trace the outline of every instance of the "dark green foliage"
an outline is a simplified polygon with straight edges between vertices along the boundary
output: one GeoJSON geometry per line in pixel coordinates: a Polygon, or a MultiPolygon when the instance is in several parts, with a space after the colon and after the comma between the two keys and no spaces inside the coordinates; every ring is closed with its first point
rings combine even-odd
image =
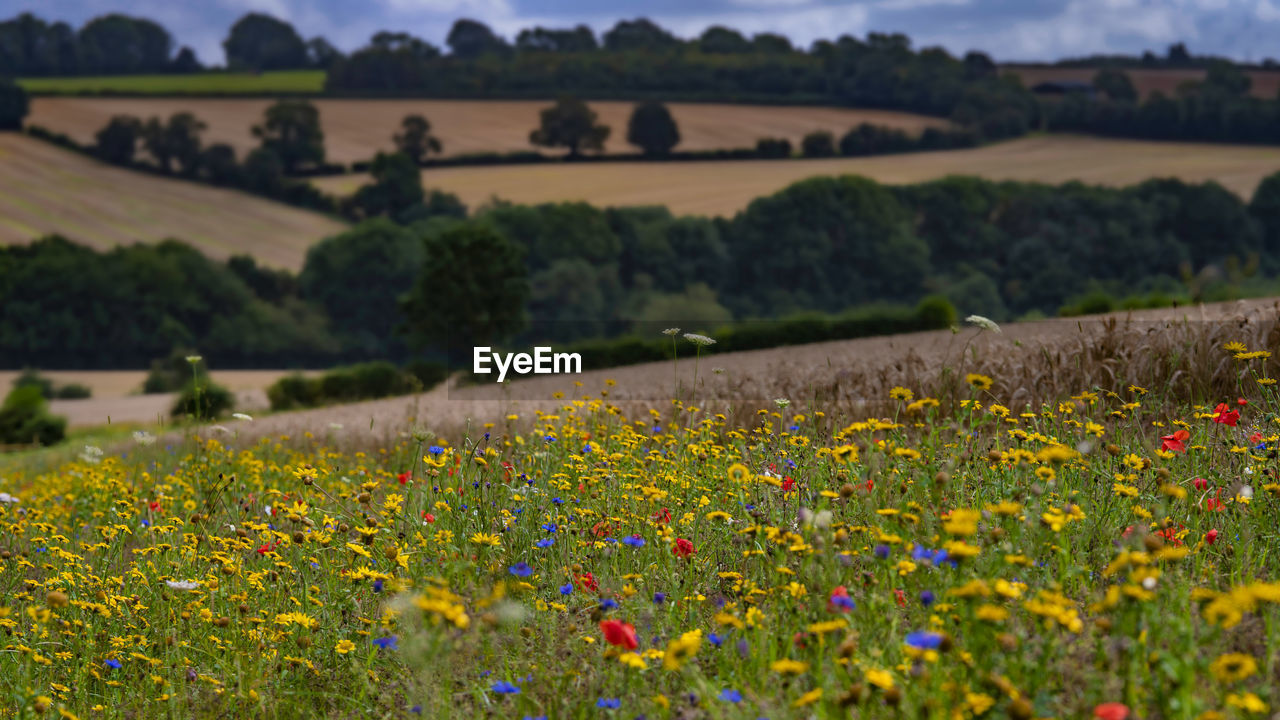
{"type": "Polygon", "coordinates": [[[193,361],[187,359],[199,357],[194,351],[184,348],[175,348],[164,357],[153,359],[150,364],[150,369],[141,389],[144,394],[159,394],[176,392],[198,376],[208,377],[208,369],[203,358],[193,361]]]}
{"type": "Polygon", "coordinates": [[[229,66],[234,69],[248,69],[261,71],[305,68],[308,64],[307,46],[292,26],[271,16],[260,13],[248,13],[242,17],[231,27],[230,32],[223,44],[229,66]]]}
{"type": "Polygon", "coordinates": [[[1256,189],[1249,206],[1249,212],[1258,222],[1262,240],[1261,253],[1270,271],[1280,270],[1280,172],[1276,172],[1263,179],[1256,189]]]}
{"type": "Polygon", "coordinates": [[[343,345],[358,351],[361,357],[383,357],[404,348],[394,329],[403,321],[399,311],[399,298],[412,288],[422,269],[425,257],[423,233],[380,218],[366,221],[341,234],[324,239],[309,249],[304,267],[297,279],[301,297],[323,309],[332,331],[340,338],[343,345]]]}
{"type": "Polygon", "coordinates": [[[66,418],[52,416],[47,409],[47,403],[38,386],[32,385],[19,385],[10,391],[0,409],[0,444],[24,445],[28,444],[51,445],[61,441],[65,436],[66,418]]]}
{"type": "Polygon", "coordinates": [[[429,155],[442,153],[443,146],[439,139],[432,135],[430,122],[423,115],[411,114],[402,119],[401,132],[394,135],[393,140],[398,150],[409,157],[415,163],[421,163],[426,160],[429,155]]]}
{"type": "Polygon", "coordinates": [[[77,383],[71,383],[58,387],[54,392],[54,397],[58,399],[86,399],[92,397],[92,392],[91,388],[85,385],[77,383]]]}
{"type": "Polygon", "coordinates": [[[413,287],[401,303],[410,337],[417,345],[447,350],[452,357],[469,354],[472,347],[490,345],[519,331],[525,324],[525,304],[529,296],[528,273],[519,247],[486,224],[466,221],[425,240],[425,260],[413,287]]]}
{"type": "Polygon", "coordinates": [[[455,21],[445,41],[455,58],[467,60],[475,59],[488,55],[502,55],[508,53],[510,49],[506,42],[500,38],[486,25],[477,21],[463,18],[455,21]]]}
{"type": "Polygon", "coordinates": [[[36,387],[42,398],[49,399],[54,398],[54,388],[53,381],[47,377],[39,373],[39,371],[33,368],[26,368],[12,381],[12,388],[31,387],[36,387]]]}
{"type": "Polygon", "coordinates": [[[306,165],[320,165],[325,160],[324,139],[317,108],[306,100],[281,100],[266,109],[263,124],[254,126],[253,134],[262,141],[261,149],[272,151],[277,155],[285,173],[291,173],[306,165]]]}
{"type": "Polygon", "coordinates": [[[135,117],[126,115],[117,115],[112,117],[108,124],[96,134],[95,153],[102,160],[116,164],[129,164],[133,162],[139,140],[142,134],[142,122],[135,117]]]}
{"type": "Polygon", "coordinates": [[[234,394],[225,387],[212,383],[205,377],[200,377],[189,382],[183,386],[171,409],[171,416],[177,418],[189,418],[197,420],[209,420],[216,419],[233,408],[235,403],[234,394]]]}
{"type": "Polygon", "coordinates": [[[815,131],[804,135],[801,145],[802,154],[806,157],[833,157],[836,153],[834,136],[829,131],[815,131]]]}
{"type": "Polygon", "coordinates": [[[168,31],[153,21],[116,14],[110,14],[92,19],[83,26],[78,35],[77,61],[78,69],[90,69],[97,74],[121,74],[168,71],[172,42],[168,31]]]}
{"type": "Polygon", "coordinates": [[[757,153],[760,157],[767,158],[783,158],[790,157],[792,152],[792,146],[790,141],[786,139],[772,138],[762,138],[757,141],[756,148],[757,153]]]}
{"type": "Polygon", "coordinates": [[[267,393],[273,410],[282,410],[311,407],[329,404],[381,398],[418,392],[431,388],[446,378],[448,372],[442,364],[417,361],[402,369],[387,361],[376,361],[332,369],[317,377],[309,377],[296,373],[282,378],[268,388],[267,393]]]}
{"type": "Polygon", "coordinates": [[[597,124],[597,114],[582,101],[576,98],[562,97],[552,107],[542,110],[540,114],[540,126],[530,132],[530,142],[535,145],[553,148],[567,148],[571,157],[576,156],[585,150],[601,151],[610,131],[608,126],[597,124]]]}
{"type": "Polygon", "coordinates": [[[403,152],[389,153],[378,152],[370,168],[374,181],[359,188],[352,199],[353,204],[363,217],[385,216],[398,217],[411,208],[422,203],[424,196],[420,170],[414,160],[403,152]]]}
{"type": "Polygon", "coordinates": [[[152,156],[161,170],[167,173],[172,171],[172,164],[176,162],[183,175],[192,176],[198,172],[201,158],[201,146],[200,133],[207,129],[207,125],[188,112],[180,112],[172,115],[166,125],[157,118],[152,118],[142,128],[143,145],[152,156]]]}
{"type": "Polygon", "coordinates": [[[219,185],[237,186],[243,183],[243,173],[237,161],[235,149],[226,143],[216,143],[205,148],[200,157],[199,164],[203,178],[210,182],[219,185]]]}
{"type": "Polygon", "coordinates": [[[560,30],[537,27],[520,31],[516,40],[516,51],[527,52],[571,53],[592,51],[598,49],[599,45],[592,30],[587,25],[580,25],[572,29],[560,30]]]}
{"type": "Polygon", "coordinates": [[[321,404],[320,398],[321,388],[318,379],[310,378],[300,373],[294,373],[281,378],[267,388],[266,392],[272,409],[277,411],[313,407],[321,404]]]}
{"type": "Polygon", "coordinates": [[[676,124],[666,106],[656,101],[649,101],[636,106],[629,120],[627,142],[640,148],[646,155],[659,156],[668,154],[680,141],[680,135],[676,124]]]}
{"type": "Polygon", "coordinates": [[[1094,88],[1111,100],[1119,102],[1137,102],[1138,94],[1127,73],[1117,68],[1102,68],[1095,75],[1092,81],[1094,88]]]}
{"type": "Polygon", "coordinates": [[[0,75],[0,130],[20,130],[29,111],[29,100],[24,89],[11,79],[0,75]]]}

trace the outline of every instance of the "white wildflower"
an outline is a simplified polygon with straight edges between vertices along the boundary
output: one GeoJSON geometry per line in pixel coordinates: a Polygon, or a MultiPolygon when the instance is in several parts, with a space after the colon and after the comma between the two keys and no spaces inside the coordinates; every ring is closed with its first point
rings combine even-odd
{"type": "Polygon", "coordinates": [[[133,432],[133,439],[138,445],[149,446],[156,442],[156,436],[146,431],[141,430],[133,432]]]}
{"type": "Polygon", "coordinates": [[[239,420],[252,421],[253,417],[247,414],[238,412],[232,414],[232,417],[239,420]]]}
{"type": "Polygon", "coordinates": [[[790,399],[782,398],[778,398],[774,400],[774,404],[780,409],[784,409],[788,407],[791,403],[790,399]]]}
{"type": "Polygon", "coordinates": [[[973,324],[984,330],[989,330],[998,333],[1002,332],[997,323],[983,316],[975,315],[971,315],[965,318],[965,321],[973,324]]]}
{"type": "Polygon", "coordinates": [[[332,430],[342,430],[344,426],[340,423],[334,422],[330,422],[328,427],[332,430]]]}
{"type": "Polygon", "coordinates": [[[194,590],[200,586],[200,583],[196,581],[171,581],[166,581],[166,585],[171,589],[183,591],[190,591],[194,590]]]}
{"type": "Polygon", "coordinates": [[[1254,490],[1251,485],[1246,484],[1241,487],[1238,493],[1239,498],[1247,502],[1252,500],[1254,496],[1254,490]]]}
{"type": "Polygon", "coordinates": [[[91,463],[99,463],[103,454],[102,449],[95,446],[86,445],[79,456],[84,462],[91,463]]]}
{"type": "Polygon", "coordinates": [[[202,356],[196,355],[192,355],[185,358],[188,363],[194,364],[198,363],[203,360],[202,356]]]}
{"type": "Polygon", "coordinates": [[[713,339],[704,335],[693,333],[685,333],[683,337],[687,340],[701,346],[710,346],[717,342],[713,339]]]}
{"type": "Polygon", "coordinates": [[[0,503],[7,504],[17,504],[21,501],[19,500],[20,499],[5,492],[0,492],[0,503]]]}
{"type": "Polygon", "coordinates": [[[230,429],[222,425],[214,425],[210,427],[211,431],[219,432],[227,435],[233,434],[230,429]]]}
{"type": "Polygon", "coordinates": [[[680,328],[676,328],[672,327],[674,328],[669,328],[662,331],[664,335],[671,336],[675,336],[680,332],[680,328]]]}

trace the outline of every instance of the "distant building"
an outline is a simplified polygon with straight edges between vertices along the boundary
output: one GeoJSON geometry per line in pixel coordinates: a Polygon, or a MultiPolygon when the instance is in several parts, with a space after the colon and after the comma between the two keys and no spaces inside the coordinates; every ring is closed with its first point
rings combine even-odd
{"type": "Polygon", "coordinates": [[[1034,93],[1050,95],[1066,95],[1072,93],[1081,93],[1092,98],[1096,93],[1095,87],[1090,83],[1078,81],[1045,81],[1030,88],[1034,93]]]}

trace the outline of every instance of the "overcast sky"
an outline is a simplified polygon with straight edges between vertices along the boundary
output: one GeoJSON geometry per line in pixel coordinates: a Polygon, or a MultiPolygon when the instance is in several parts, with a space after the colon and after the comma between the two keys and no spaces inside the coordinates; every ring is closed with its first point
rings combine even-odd
{"type": "Polygon", "coordinates": [[[364,44],[376,30],[408,31],[441,45],[450,25],[458,16],[479,19],[510,39],[522,28],[537,25],[556,27],[587,23],[600,33],[620,19],[646,16],[684,37],[696,36],[710,24],[723,24],[748,32],[782,32],[801,45],[846,33],[861,36],[870,31],[899,31],[910,35],[916,47],[940,45],[958,54],[971,49],[983,50],[999,61],[1056,59],[1099,52],[1138,53],[1148,48],[1161,52],[1172,42],[1185,41],[1192,51],[1255,61],[1267,56],[1280,57],[1280,0],[0,0],[0,18],[27,11],[78,26],[94,16],[114,11],[149,17],[166,25],[179,45],[191,45],[205,64],[221,64],[224,60],[220,43],[233,20],[249,10],[264,11],[291,22],[307,38],[321,34],[346,52],[364,44]]]}

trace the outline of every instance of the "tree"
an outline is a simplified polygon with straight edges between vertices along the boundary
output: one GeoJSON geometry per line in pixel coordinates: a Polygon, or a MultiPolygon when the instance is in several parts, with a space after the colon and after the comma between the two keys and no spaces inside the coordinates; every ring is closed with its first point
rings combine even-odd
{"type": "Polygon", "coordinates": [[[630,118],[628,129],[627,142],[641,148],[646,155],[657,156],[668,154],[680,141],[680,135],[676,124],[665,104],[655,101],[649,101],[636,106],[630,118]]]}
{"type": "Polygon", "coordinates": [[[610,127],[596,123],[598,115],[581,100],[574,98],[563,97],[553,106],[540,112],[541,126],[530,133],[530,143],[546,147],[568,147],[570,157],[576,157],[584,150],[592,150],[601,151],[610,131],[610,127]]]}
{"type": "Polygon", "coordinates": [[[803,155],[807,157],[830,157],[836,155],[836,144],[833,134],[828,131],[815,131],[807,134],[803,137],[801,145],[803,155]]]}
{"type": "Polygon", "coordinates": [[[325,158],[324,139],[317,109],[308,100],[280,100],[266,110],[263,124],[253,127],[253,134],[262,140],[262,148],[273,151],[278,157],[285,173],[292,173],[306,163],[322,164],[325,158]]]}
{"type": "Polygon", "coordinates": [[[1249,206],[1249,213],[1260,223],[1263,243],[1262,256],[1274,267],[1280,259],[1280,171],[1264,178],[1255,191],[1249,206]]]}
{"type": "Polygon", "coordinates": [[[116,164],[128,164],[133,162],[142,128],[142,123],[138,118],[127,115],[117,115],[112,117],[108,124],[95,135],[96,142],[94,148],[95,154],[104,161],[116,164]]]}
{"type": "Polygon", "coordinates": [[[1093,87],[1098,91],[1106,95],[1110,100],[1122,102],[1137,102],[1138,94],[1128,74],[1117,68],[1101,68],[1095,75],[1092,82],[1093,87]]]}
{"type": "Polygon", "coordinates": [[[675,36],[646,18],[640,18],[633,20],[622,20],[603,35],[604,49],[612,51],[661,51],[679,46],[680,42],[675,36]]]}
{"type": "Polygon", "coordinates": [[[11,79],[0,77],[0,130],[21,130],[24,119],[29,111],[29,100],[25,91],[21,86],[11,79]]]}
{"type": "Polygon", "coordinates": [[[342,53],[325,38],[318,36],[306,42],[307,61],[310,66],[319,69],[327,69],[342,57],[342,53]]]}
{"type": "Polygon", "coordinates": [[[431,124],[423,115],[411,114],[403,118],[401,126],[403,132],[393,135],[393,141],[400,152],[406,155],[415,163],[420,164],[431,154],[439,154],[442,150],[442,144],[439,139],[431,134],[431,124]]]}
{"type": "Polygon", "coordinates": [[[357,191],[352,201],[365,217],[388,215],[394,218],[425,199],[419,166],[405,153],[399,152],[390,154],[379,152],[372,163],[370,170],[375,182],[363,186],[357,191]]]}
{"type": "Polygon", "coordinates": [[[252,191],[268,195],[278,195],[285,187],[284,166],[278,154],[269,148],[261,147],[251,151],[246,157],[242,170],[242,175],[245,187],[252,191]]]}
{"type": "Polygon", "coordinates": [[[509,49],[506,41],[497,36],[486,24],[473,20],[464,18],[456,21],[447,36],[446,41],[453,55],[460,59],[474,59],[490,54],[505,54],[509,49]]]}
{"type": "Polygon", "coordinates": [[[231,145],[224,143],[215,143],[206,148],[202,153],[199,163],[201,171],[206,179],[215,184],[224,185],[236,185],[243,181],[242,171],[237,162],[235,150],[231,145]]]}
{"type": "Polygon", "coordinates": [[[412,342],[418,345],[446,349],[455,360],[470,356],[473,347],[491,345],[520,331],[525,325],[524,307],[529,295],[527,272],[520,249],[490,227],[468,221],[427,239],[424,250],[425,260],[413,287],[400,304],[412,342]]]}
{"type": "Polygon", "coordinates": [[[740,32],[726,27],[717,25],[709,27],[703,32],[698,41],[698,47],[702,52],[715,54],[746,53],[752,51],[752,45],[740,32]]]}
{"type": "Polygon", "coordinates": [[[1241,97],[1248,94],[1251,86],[1251,78],[1235,63],[1224,60],[1214,60],[1208,66],[1204,82],[1205,86],[1219,91],[1229,97],[1241,97]]]}
{"type": "Polygon", "coordinates": [[[78,52],[83,71],[96,74],[113,74],[168,71],[173,40],[166,29],[152,21],[118,14],[110,14],[90,20],[78,33],[78,52]]]}
{"type": "Polygon", "coordinates": [[[572,29],[561,30],[538,27],[522,30],[518,35],[516,41],[516,49],[520,51],[537,51],[567,53],[587,52],[597,50],[599,46],[593,31],[587,25],[579,25],[572,29]]]}
{"type": "Polygon", "coordinates": [[[998,69],[994,61],[985,53],[970,51],[963,58],[964,73],[966,80],[973,81],[997,77],[998,69]]]}
{"type": "Polygon", "coordinates": [[[229,36],[222,42],[229,68],[251,69],[260,71],[303,68],[308,65],[307,46],[292,25],[265,14],[252,12],[243,16],[231,27],[229,36]]]}
{"type": "Polygon", "coordinates": [[[171,172],[171,163],[176,161],[183,174],[190,176],[197,174],[201,157],[201,141],[199,136],[208,126],[189,112],[180,112],[172,115],[166,125],[157,118],[150,119],[142,130],[144,148],[156,159],[160,168],[166,173],[171,172]]]}
{"type": "Polygon", "coordinates": [[[178,74],[187,74],[201,71],[203,67],[196,56],[193,50],[187,46],[183,46],[174,58],[169,67],[169,71],[178,74]]]}

